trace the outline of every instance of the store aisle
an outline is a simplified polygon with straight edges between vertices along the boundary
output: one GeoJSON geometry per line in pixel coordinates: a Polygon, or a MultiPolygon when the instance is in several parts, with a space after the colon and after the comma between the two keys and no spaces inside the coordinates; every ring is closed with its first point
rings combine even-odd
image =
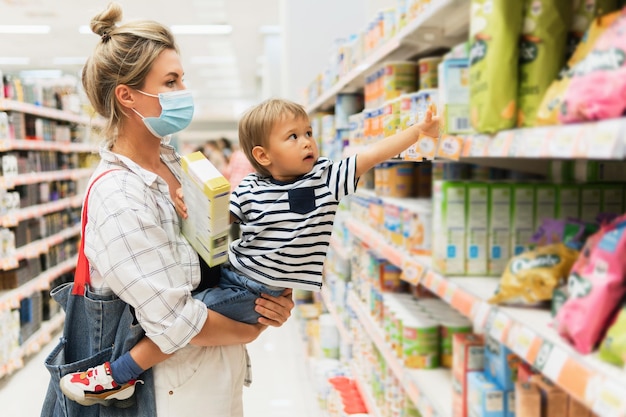
{"type": "MultiPolygon", "coordinates": [[[[248,346],[253,365],[253,385],[244,390],[244,408],[246,417],[319,417],[319,412],[308,374],[304,349],[298,330],[298,319],[292,318],[282,327],[277,329],[271,328],[267,330],[253,343],[248,346]]],[[[42,364],[45,357],[57,341],[59,336],[55,336],[50,344],[29,359],[23,368],[11,376],[0,380],[0,416],[5,417],[37,417],[47,388],[48,374],[42,364]]]]}

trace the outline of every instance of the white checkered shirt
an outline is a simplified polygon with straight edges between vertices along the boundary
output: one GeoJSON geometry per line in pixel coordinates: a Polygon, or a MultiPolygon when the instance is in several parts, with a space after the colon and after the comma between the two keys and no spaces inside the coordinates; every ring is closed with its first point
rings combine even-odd
{"type": "MultiPolygon", "coordinates": [[[[108,173],[94,184],[89,197],[88,220],[85,233],[85,253],[91,265],[91,286],[94,291],[105,294],[112,292],[134,307],[137,319],[147,335],[166,353],[171,353],[184,346],[200,331],[207,317],[207,308],[202,302],[191,297],[191,291],[200,283],[200,271],[197,254],[181,234],[180,221],[169,194],[167,183],[155,174],[142,168],[131,160],[103,148],[100,152],[101,161],[90,181],[103,171],[113,168],[122,170],[108,173]]],[[[161,145],[161,158],[180,181],[180,158],[169,145],[161,145]]]]}

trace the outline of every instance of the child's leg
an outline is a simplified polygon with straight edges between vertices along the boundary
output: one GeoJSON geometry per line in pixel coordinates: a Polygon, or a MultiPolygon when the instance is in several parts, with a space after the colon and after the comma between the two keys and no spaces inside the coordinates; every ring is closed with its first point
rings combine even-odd
{"type": "Polygon", "coordinates": [[[107,362],[84,371],[67,374],[60,381],[60,388],[67,398],[86,406],[97,404],[109,405],[114,401],[123,401],[133,396],[138,377],[147,369],[168,358],[169,354],[164,354],[149,338],[143,337],[133,348],[111,363],[107,362]]]}
{"type": "Polygon", "coordinates": [[[155,365],[167,359],[170,355],[162,352],[158,346],[147,337],[143,337],[132,349],[114,361],[110,365],[113,379],[119,384],[123,384],[136,379],[147,369],[151,368],[155,365]]]}

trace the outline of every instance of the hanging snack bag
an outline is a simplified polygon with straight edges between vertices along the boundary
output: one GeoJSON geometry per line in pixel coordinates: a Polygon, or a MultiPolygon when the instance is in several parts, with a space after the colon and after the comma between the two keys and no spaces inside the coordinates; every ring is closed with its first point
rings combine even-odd
{"type": "Polygon", "coordinates": [[[599,353],[600,359],[618,366],[623,367],[626,362],[626,306],[623,306],[617,315],[615,322],[611,326],[608,331],[600,346],[599,353]]]}
{"type": "Polygon", "coordinates": [[[512,128],[516,125],[518,80],[519,42],[522,20],[523,1],[495,0],[472,0],[471,5],[470,38],[471,49],[470,56],[470,114],[472,125],[477,132],[492,133],[505,129],[512,128]]]}
{"type": "Polygon", "coordinates": [[[626,258],[624,254],[626,250],[626,215],[607,226],[602,227],[599,232],[590,237],[584,248],[580,259],[576,262],[568,279],[568,299],[559,311],[556,317],[556,326],[558,333],[571,342],[578,351],[584,354],[591,352],[602,338],[626,290],[624,283],[624,277],[626,273],[626,258]]]}
{"type": "Polygon", "coordinates": [[[524,0],[524,18],[520,43],[519,74],[518,113],[517,125],[521,127],[534,127],[538,108],[547,89],[556,78],[565,63],[567,34],[571,21],[571,0],[524,0]]]}
{"type": "Polygon", "coordinates": [[[623,9],[613,23],[597,40],[592,50],[587,57],[572,68],[572,76],[571,81],[563,97],[563,102],[560,109],[559,118],[562,123],[570,123],[591,120],[599,120],[620,117],[626,109],[626,9],[623,9]]]}
{"type": "Polygon", "coordinates": [[[538,247],[534,250],[525,252],[511,258],[501,279],[497,292],[489,301],[491,303],[530,306],[540,305],[551,300],[554,290],[566,279],[579,253],[561,243],[538,247]]]}
{"type": "Polygon", "coordinates": [[[591,25],[583,38],[578,44],[575,51],[564,68],[560,72],[557,77],[551,84],[544,95],[538,110],[536,121],[537,125],[552,125],[560,123],[559,116],[559,111],[562,104],[563,96],[569,85],[573,74],[572,69],[579,63],[585,59],[594,46],[596,41],[617,18],[621,12],[614,12],[609,15],[594,19],[591,25]]]}

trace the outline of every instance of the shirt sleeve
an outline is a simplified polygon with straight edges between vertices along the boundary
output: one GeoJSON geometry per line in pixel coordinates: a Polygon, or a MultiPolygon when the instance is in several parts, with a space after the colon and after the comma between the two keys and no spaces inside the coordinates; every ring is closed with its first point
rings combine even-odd
{"type": "Polygon", "coordinates": [[[191,297],[192,283],[189,271],[181,265],[180,250],[184,250],[185,242],[173,242],[164,227],[178,227],[173,213],[171,223],[164,222],[154,195],[137,175],[130,173],[108,175],[95,184],[89,198],[89,210],[85,244],[87,257],[92,267],[97,270],[114,293],[135,309],[136,318],[148,336],[165,353],[171,353],[184,346],[200,331],[207,317],[207,308],[202,302],[191,297]]]}
{"type": "Polygon", "coordinates": [[[342,198],[355,192],[358,183],[358,179],[356,176],[356,154],[347,158],[330,164],[330,168],[328,171],[328,184],[330,189],[333,193],[338,202],[342,198]]]}

